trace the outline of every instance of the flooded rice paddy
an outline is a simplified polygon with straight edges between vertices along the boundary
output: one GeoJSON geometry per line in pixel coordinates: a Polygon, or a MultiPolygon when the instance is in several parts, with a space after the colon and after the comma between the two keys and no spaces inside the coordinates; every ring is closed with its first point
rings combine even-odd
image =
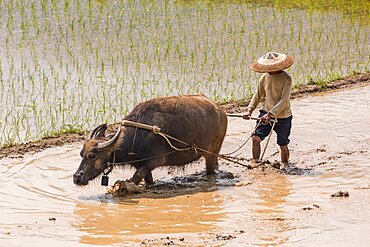
{"type": "Polygon", "coordinates": [[[202,93],[219,102],[251,97],[258,75],[250,70],[250,63],[268,51],[277,51],[293,55],[297,62],[288,70],[294,79],[294,86],[310,83],[325,84],[325,80],[329,80],[359,72],[370,71],[370,24],[369,19],[370,5],[368,0],[292,1],[288,0],[272,1],[228,1],[116,0],[42,1],[24,0],[20,1],[2,0],[0,4],[0,122],[0,145],[8,145],[27,142],[64,132],[82,131],[91,128],[101,122],[116,122],[136,104],[153,97],[170,95],[202,93]]]}
{"type": "MultiPolygon", "coordinates": [[[[80,143],[45,150],[39,153],[26,155],[21,158],[8,158],[0,160],[1,181],[0,186],[0,246],[7,246],[95,246],[99,245],[122,246],[160,246],[164,245],[193,246],[246,246],[250,245],[273,246],[368,246],[370,226],[370,123],[370,87],[366,86],[334,93],[314,96],[293,101],[294,121],[291,146],[291,160],[301,175],[294,175],[269,167],[251,170],[222,161],[220,165],[221,172],[217,177],[205,178],[198,173],[205,170],[203,160],[181,170],[156,169],[153,175],[159,185],[156,193],[146,193],[130,198],[113,198],[105,194],[105,188],[99,185],[100,181],[94,182],[85,187],[76,187],[72,181],[72,176],[80,161],[79,152],[81,147],[80,143]],[[331,197],[338,191],[349,192],[349,197],[331,197]],[[234,173],[235,179],[222,176],[228,172],[234,173]]],[[[232,151],[246,139],[253,127],[251,122],[234,118],[229,120],[229,127],[222,152],[232,151]]],[[[127,169],[114,169],[110,179],[110,185],[116,180],[129,178],[134,171],[127,169]]],[[[274,136],[266,154],[269,160],[279,159],[274,136]]],[[[250,157],[250,144],[239,152],[239,156],[250,157]]]]}

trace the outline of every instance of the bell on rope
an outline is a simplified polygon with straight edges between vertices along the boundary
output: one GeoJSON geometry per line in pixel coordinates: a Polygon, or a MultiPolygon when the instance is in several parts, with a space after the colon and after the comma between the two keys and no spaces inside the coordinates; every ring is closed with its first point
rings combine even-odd
{"type": "Polygon", "coordinates": [[[101,181],[101,186],[108,186],[109,177],[107,175],[103,175],[101,181]]]}

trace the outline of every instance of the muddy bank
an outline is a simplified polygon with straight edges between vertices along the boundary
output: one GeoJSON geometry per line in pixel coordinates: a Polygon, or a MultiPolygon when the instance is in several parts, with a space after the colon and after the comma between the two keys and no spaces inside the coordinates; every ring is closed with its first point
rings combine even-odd
{"type": "Polygon", "coordinates": [[[47,148],[50,148],[60,146],[67,144],[81,141],[85,140],[85,133],[72,133],[70,134],[63,134],[59,136],[55,137],[45,138],[41,140],[24,144],[17,145],[9,147],[1,148],[0,151],[0,159],[6,157],[16,158],[20,158],[26,153],[32,153],[39,152],[47,148]]]}
{"type": "MultiPolygon", "coordinates": [[[[85,139],[86,133],[72,133],[70,134],[63,134],[59,136],[55,137],[45,138],[41,140],[24,144],[9,147],[1,148],[0,151],[0,159],[6,157],[20,157],[24,154],[29,152],[33,153],[41,151],[47,148],[55,147],[60,146],[71,143],[77,142],[81,142],[85,139]]],[[[327,92],[342,89],[354,87],[359,86],[370,83],[370,73],[364,73],[343,78],[328,83],[324,86],[310,85],[304,85],[300,86],[293,91],[291,99],[294,99],[304,97],[311,94],[323,92],[327,92]]],[[[245,112],[249,101],[242,100],[244,101],[238,101],[228,102],[222,105],[225,110],[230,113],[241,112],[245,112]]]]}

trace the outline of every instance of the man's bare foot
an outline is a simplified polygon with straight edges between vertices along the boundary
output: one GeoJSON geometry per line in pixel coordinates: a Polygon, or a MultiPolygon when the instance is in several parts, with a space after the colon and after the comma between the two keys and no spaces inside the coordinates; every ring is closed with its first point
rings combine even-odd
{"type": "Polygon", "coordinates": [[[262,161],[263,160],[256,159],[252,159],[251,161],[252,165],[260,164],[262,161]]]}

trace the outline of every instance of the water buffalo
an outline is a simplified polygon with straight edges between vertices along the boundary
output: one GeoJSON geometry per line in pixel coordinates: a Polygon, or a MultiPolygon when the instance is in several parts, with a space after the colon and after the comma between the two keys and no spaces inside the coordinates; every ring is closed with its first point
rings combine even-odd
{"type": "MultiPolygon", "coordinates": [[[[152,170],[161,166],[183,166],[204,156],[206,161],[206,171],[208,175],[213,173],[218,167],[218,160],[217,156],[199,151],[190,150],[186,151],[174,151],[163,137],[145,129],[121,126],[112,137],[107,138],[105,133],[108,125],[103,124],[94,129],[90,134],[80,153],[82,160],[78,169],[73,176],[73,180],[76,185],[84,185],[102,173],[108,167],[108,162],[123,163],[128,163],[137,169],[131,180],[137,185],[144,179],[146,184],[153,184],[152,170]],[[144,159],[149,157],[155,157],[150,159],[137,162],[137,160],[144,159]]],[[[227,117],[222,108],[203,95],[186,95],[155,98],[139,104],[123,119],[135,122],[160,127],[161,131],[187,143],[194,144],[213,153],[218,154],[225,136],[227,127],[227,117]]],[[[180,148],[187,146],[171,139],[173,145],[180,148]]]]}

